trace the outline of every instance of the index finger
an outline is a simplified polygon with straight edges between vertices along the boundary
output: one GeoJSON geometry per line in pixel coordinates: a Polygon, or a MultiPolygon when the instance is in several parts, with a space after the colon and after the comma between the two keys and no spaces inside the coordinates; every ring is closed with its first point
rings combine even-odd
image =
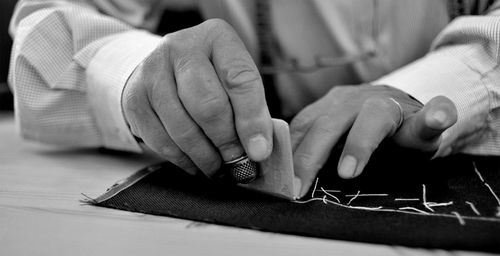
{"type": "Polygon", "coordinates": [[[209,34],[210,48],[210,58],[214,65],[216,71],[221,82],[229,97],[233,109],[236,129],[238,136],[251,160],[257,161],[261,161],[267,158],[270,154],[272,150],[272,126],[271,117],[267,106],[262,79],[256,66],[245,46],[231,26],[220,20],[211,20],[214,32],[209,34]]]}

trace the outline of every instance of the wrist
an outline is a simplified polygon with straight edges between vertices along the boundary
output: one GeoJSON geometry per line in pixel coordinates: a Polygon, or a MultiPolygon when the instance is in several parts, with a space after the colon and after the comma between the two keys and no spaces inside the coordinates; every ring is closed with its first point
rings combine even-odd
{"type": "Polygon", "coordinates": [[[144,59],[156,46],[158,42],[158,37],[148,33],[140,31],[129,31],[116,36],[114,39],[102,47],[94,56],[87,69],[86,76],[88,87],[88,97],[94,116],[94,118],[100,133],[103,146],[108,148],[138,152],[142,151],[136,142],[128,127],[123,111],[122,102],[122,95],[126,84],[133,72],[144,59]]]}

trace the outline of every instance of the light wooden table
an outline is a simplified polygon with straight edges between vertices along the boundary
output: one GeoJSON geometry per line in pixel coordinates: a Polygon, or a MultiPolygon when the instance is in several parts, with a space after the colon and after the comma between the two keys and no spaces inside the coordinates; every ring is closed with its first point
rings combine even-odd
{"type": "Polygon", "coordinates": [[[83,198],[82,192],[93,197],[97,196],[116,181],[128,176],[140,168],[160,160],[151,156],[126,154],[120,155],[103,154],[91,149],[76,149],[60,148],[23,141],[17,134],[12,114],[4,113],[0,115],[0,255],[152,255],[340,255],[481,255],[478,253],[415,249],[311,238],[277,234],[212,225],[201,225],[185,220],[140,214],[85,205],[78,201],[83,198]]]}

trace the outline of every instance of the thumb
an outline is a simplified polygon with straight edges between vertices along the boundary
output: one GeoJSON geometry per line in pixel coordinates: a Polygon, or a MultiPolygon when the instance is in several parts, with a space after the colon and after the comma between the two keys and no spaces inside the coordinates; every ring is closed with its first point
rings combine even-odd
{"type": "Polygon", "coordinates": [[[439,144],[442,133],[456,123],[457,119],[457,110],[454,103],[449,98],[442,96],[436,96],[429,101],[422,109],[405,119],[405,121],[400,129],[394,137],[397,144],[405,147],[417,149],[424,151],[434,151],[438,149],[439,144]]]}

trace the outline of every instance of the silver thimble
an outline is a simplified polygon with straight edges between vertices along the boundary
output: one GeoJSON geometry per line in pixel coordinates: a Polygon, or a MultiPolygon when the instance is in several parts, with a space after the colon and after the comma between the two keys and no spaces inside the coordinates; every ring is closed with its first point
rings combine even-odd
{"type": "Polygon", "coordinates": [[[242,156],[230,161],[224,163],[224,169],[226,169],[226,174],[230,176],[230,179],[237,183],[247,184],[253,181],[257,178],[258,174],[258,168],[257,164],[249,159],[246,155],[242,155],[242,156]]]}

